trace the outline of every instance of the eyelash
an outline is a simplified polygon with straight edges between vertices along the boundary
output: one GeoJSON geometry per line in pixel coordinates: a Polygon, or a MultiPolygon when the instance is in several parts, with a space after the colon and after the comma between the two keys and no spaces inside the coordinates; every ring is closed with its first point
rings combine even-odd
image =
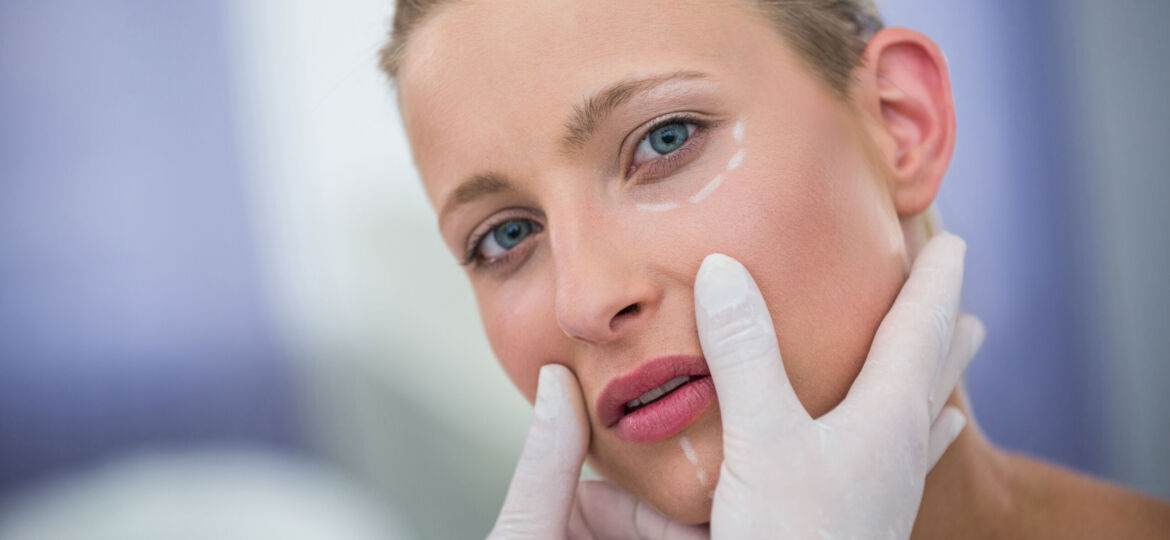
{"type": "MultiPolygon", "coordinates": [[[[640,165],[630,164],[624,179],[629,181],[637,171],[649,169],[639,181],[645,182],[665,176],[689,160],[699,147],[712,125],[710,121],[689,113],[681,113],[662,118],[649,125],[637,140],[638,145],[657,129],[671,124],[678,123],[696,126],[682,147],[640,165]]],[[[463,259],[460,263],[463,267],[472,265],[477,270],[489,270],[505,267],[529,248],[523,247],[530,243],[528,237],[519,245],[488,261],[481,260],[478,255],[484,241],[499,226],[516,219],[527,219],[533,223],[533,236],[544,229],[539,222],[530,218],[505,211],[499,214],[482,227],[481,231],[473,237],[463,259]]],[[[631,162],[639,146],[635,145],[629,152],[631,162]]]]}
{"type": "Polygon", "coordinates": [[[637,171],[649,168],[649,172],[643,173],[640,182],[645,182],[663,177],[690,160],[698,149],[713,123],[692,113],[682,113],[673,115],[654,121],[639,137],[633,149],[629,151],[631,163],[626,168],[625,180],[629,181],[637,171]],[[651,134],[659,128],[676,123],[695,126],[694,132],[690,134],[683,146],[669,153],[640,165],[636,165],[632,163],[633,156],[637,151],[638,146],[651,134]]]}
{"type": "Polygon", "coordinates": [[[459,263],[463,266],[474,265],[474,268],[486,270],[501,267],[506,265],[527,248],[521,247],[529,243],[527,237],[521,244],[509,250],[489,261],[483,261],[477,256],[485,239],[494,232],[496,228],[510,221],[521,219],[526,219],[534,225],[531,235],[535,235],[543,231],[543,227],[538,221],[519,212],[505,210],[484,224],[480,230],[472,239],[462,261],[459,263]]]}

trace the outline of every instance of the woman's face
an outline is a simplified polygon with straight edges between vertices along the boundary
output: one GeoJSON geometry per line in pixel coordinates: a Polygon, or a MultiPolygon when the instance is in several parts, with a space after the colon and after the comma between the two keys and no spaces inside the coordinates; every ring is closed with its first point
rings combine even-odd
{"type": "Polygon", "coordinates": [[[406,125],[420,173],[438,213],[442,236],[457,260],[465,260],[489,341],[504,370],[531,402],[541,365],[561,363],[576,373],[591,423],[590,463],[602,475],[678,520],[706,521],[721,461],[721,429],[717,400],[708,398],[701,363],[677,356],[702,356],[694,318],[693,282],[703,257],[719,251],[740,260],[753,274],[770,308],[786,369],[803,404],[816,417],[841,401],[859,370],[875,332],[905,278],[905,245],[888,186],[866,157],[870,120],[834,96],[766,22],[735,5],[714,2],[533,0],[501,2],[461,1],[442,11],[413,34],[399,80],[406,125]],[[647,406],[615,406],[677,375],[689,375],[688,383],[647,406]]]}

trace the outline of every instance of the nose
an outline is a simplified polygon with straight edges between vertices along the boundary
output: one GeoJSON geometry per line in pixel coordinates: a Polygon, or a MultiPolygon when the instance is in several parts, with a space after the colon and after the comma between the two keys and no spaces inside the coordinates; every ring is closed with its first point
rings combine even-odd
{"type": "Polygon", "coordinates": [[[566,335],[573,339],[599,344],[616,341],[650,318],[657,309],[662,297],[662,288],[654,279],[632,242],[622,242],[619,233],[599,230],[595,225],[601,220],[588,220],[589,226],[576,227],[572,226],[550,227],[550,240],[556,272],[556,289],[555,308],[558,325],[566,335]]]}

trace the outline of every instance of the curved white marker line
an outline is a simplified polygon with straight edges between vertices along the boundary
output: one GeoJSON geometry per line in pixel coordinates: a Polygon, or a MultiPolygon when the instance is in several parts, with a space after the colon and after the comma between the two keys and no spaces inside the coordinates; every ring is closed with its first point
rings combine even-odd
{"type": "Polygon", "coordinates": [[[720,174],[715,177],[697,193],[689,198],[690,203],[698,203],[704,199],[713,192],[721,183],[724,175],[720,174]]]}
{"type": "MultiPolygon", "coordinates": [[[[690,203],[698,203],[705,199],[719,187],[725,175],[722,173],[717,175],[702,188],[688,199],[690,203]]],[[[640,211],[657,212],[665,212],[679,208],[679,202],[668,202],[667,203],[641,204],[636,205],[636,209],[640,211]]],[[[732,171],[741,165],[746,155],[746,150],[740,147],[730,159],[724,173],[732,171]]],[[[745,122],[741,119],[734,125],[732,133],[736,143],[742,143],[745,131],[745,122]]]]}
{"type": "Polygon", "coordinates": [[[680,440],[680,445],[687,460],[697,467],[697,477],[701,486],[706,487],[708,483],[707,473],[702,468],[698,466],[698,460],[697,455],[692,445],[687,437],[683,436],[680,440]]]}
{"type": "Polygon", "coordinates": [[[647,204],[640,204],[636,205],[636,209],[641,211],[660,212],[670,211],[679,207],[679,203],[673,202],[667,202],[669,203],[647,204]]]}
{"type": "Polygon", "coordinates": [[[683,436],[680,440],[680,445],[688,461],[694,465],[698,464],[697,455],[692,445],[687,437],[683,436]]]}
{"type": "Polygon", "coordinates": [[[746,150],[740,148],[737,152],[729,161],[727,167],[727,171],[731,171],[739,167],[742,163],[746,154],[746,150]]]}

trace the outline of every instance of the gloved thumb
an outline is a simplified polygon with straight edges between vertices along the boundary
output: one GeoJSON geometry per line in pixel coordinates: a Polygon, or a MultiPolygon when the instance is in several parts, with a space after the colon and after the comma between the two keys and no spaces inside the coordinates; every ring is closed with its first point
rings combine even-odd
{"type": "Polygon", "coordinates": [[[589,444],[589,427],[580,388],[571,371],[563,366],[549,363],[540,369],[533,419],[501,512],[489,538],[562,538],[566,533],[573,505],[580,472],[589,444]]]}

